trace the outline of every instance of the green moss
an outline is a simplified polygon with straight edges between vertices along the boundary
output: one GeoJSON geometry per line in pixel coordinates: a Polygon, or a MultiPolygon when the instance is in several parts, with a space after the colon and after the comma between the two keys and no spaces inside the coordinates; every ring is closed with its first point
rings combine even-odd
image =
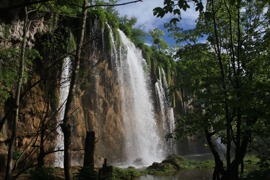
{"type": "MultiPolygon", "coordinates": [[[[111,27],[105,26],[104,29],[104,34],[105,32],[104,36],[105,42],[104,47],[107,52],[107,53],[111,53],[111,52],[113,48],[113,43],[112,45],[113,40],[111,39],[110,32],[111,30],[109,28],[111,27]]],[[[121,44],[120,36],[118,31],[117,28],[112,28],[112,31],[113,35],[114,41],[117,47],[119,47],[121,44]]]]}
{"type": "Polygon", "coordinates": [[[102,28],[105,27],[105,23],[107,20],[107,16],[103,8],[96,8],[98,9],[94,9],[90,11],[89,12],[88,17],[89,17],[91,21],[91,24],[92,26],[97,19],[97,23],[98,22],[100,27],[102,28]]]}
{"type": "Polygon", "coordinates": [[[156,176],[167,175],[174,173],[176,171],[175,166],[169,163],[164,163],[164,165],[159,168],[155,169],[148,169],[144,171],[145,174],[158,175],[156,176]]]}
{"type": "Polygon", "coordinates": [[[125,24],[120,24],[119,27],[125,34],[129,39],[130,39],[132,35],[132,31],[131,27],[125,24]]]}
{"type": "Polygon", "coordinates": [[[115,16],[115,15],[108,13],[106,13],[106,17],[107,21],[112,28],[119,28],[119,24],[118,17],[115,16]]]}
{"type": "Polygon", "coordinates": [[[151,68],[152,64],[151,59],[152,52],[151,48],[143,43],[138,43],[137,46],[139,48],[142,50],[142,54],[146,61],[149,67],[151,68]]]}
{"type": "Polygon", "coordinates": [[[133,168],[123,169],[117,167],[113,167],[113,175],[111,179],[114,180],[120,180],[118,179],[125,180],[131,180],[142,175],[140,172],[133,168]]]}
{"type": "MultiPolygon", "coordinates": [[[[13,90],[16,85],[18,77],[19,63],[21,59],[21,49],[17,48],[8,48],[6,49],[0,50],[0,102],[4,102],[9,96],[9,93],[13,90]]],[[[33,49],[26,49],[25,58],[25,64],[23,78],[23,83],[26,83],[29,78],[29,74],[30,74],[33,66],[32,62],[36,59],[42,59],[42,58],[37,50],[33,49]]]]}
{"type": "Polygon", "coordinates": [[[76,40],[72,32],[70,32],[70,35],[67,41],[67,51],[70,53],[75,51],[76,49],[76,45],[77,47],[76,42],[76,40]]]}
{"type": "Polygon", "coordinates": [[[29,179],[34,180],[44,180],[53,179],[54,177],[53,175],[54,169],[50,167],[40,167],[42,168],[38,168],[30,170],[31,178],[29,179]]]}
{"type": "Polygon", "coordinates": [[[104,31],[104,37],[105,41],[104,46],[105,50],[109,52],[110,53],[112,49],[112,41],[110,35],[110,30],[108,26],[106,25],[105,24],[104,31]]]}
{"type": "Polygon", "coordinates": [[[117,28],[112,28],[113,33],[115,41],[117,47],[121,46],[121,39],[117,28]]]}

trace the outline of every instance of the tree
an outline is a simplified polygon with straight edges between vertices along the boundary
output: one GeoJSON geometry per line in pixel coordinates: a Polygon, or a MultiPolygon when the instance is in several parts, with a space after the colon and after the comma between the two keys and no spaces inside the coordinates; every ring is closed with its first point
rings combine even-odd
{"type": "MultiPolygon", "coordinates": [[[[188,118],[193,119],[193,127],[203,127],[204,133],[215,160],[215,167],[213,179],[233,179],[239,179],[239,169],[247,152],[248,146],[252,138],[252,133],[259,133],[254,128],[266,121],[269,116],[267,112],[269,102],[268,97],[269,91],[267,82],[269,79],[269,70],[266,65],[269,54],[269,49],[265,45],[268,41],[268,37],[269,29],[266,24],[269,20],[269,3],[265,1],[218,1],[208,0],[206,5],[204,13],[201,1],[193,1],[196,5],[196,10],[201,11],[196,28],[188,31],[178,28],[179,17],[173,18],[169,27],[177,40],[181,43],[184,39],[188,42],[192,42],[179,52],[180,58],[179,64],[180,70],[187,74],[183,77],[181,73],[179,78],[184,82],[191,82],[192,98],[191,98],[193,110],[189,110],[194,117],[187,115],[188,118]],[[226,166],[224,166],[221,155],[215,147],[213,140],[214,136],[222,137],[223,141],[226,145],[226,166]],[[207,51],[198,48],[197,41],[201,35],[208,35],[207,51]],[[195,51],[201,54],[201,56],[190,55],[195,51]],[[191,47],[192,52],[188,52],[191,47]],[[195,74],[200,72],[200,76],[195,74]],[[196,73],[192,73],[195,69],[196,73]]],[[[165,1],[164,8],[157,8],[153,11],[157,16],[162,17],[169,12],[180,16],[180,9],[185,10],[190,6],[187,1],[183,1],[179,0],[176,9],[174,6],[175,1],[165,1]]],[[[194,128],[189,129],[194,132],[194,128]]]]}
{"type": "Polygon", "coordinates": [[[26,6],[25,8],[25,15],[23,33],[23,39],[21,47],[21,52],[19,69],[17,86],[16,90],[15,105],[15,110],[14,108],[15,113],[12,129],[12,135],[9,146],[8,154],[7,167],[6,172],[5,179],[8,180],[12,178],[12,172],[13,164],[12,164],[14,148],[16,139],[17,129],[17,124],[19,117],[20,104],[21,90],[23,84],[25,64],[26,40],[26,33],[27,33],[29,28],[28,13],[26,6]]]}
{"type": "Polygon", "coordinates": [[[166,34],[163,31],[157,28],[153,29],[155,30],[150,30],[149,32],[152,38],[152,41],[154,45],[156,45],[160,53],[163,49],[164,50],[168,48],[168,44],[159,36],[163,36],[166,34]]]}

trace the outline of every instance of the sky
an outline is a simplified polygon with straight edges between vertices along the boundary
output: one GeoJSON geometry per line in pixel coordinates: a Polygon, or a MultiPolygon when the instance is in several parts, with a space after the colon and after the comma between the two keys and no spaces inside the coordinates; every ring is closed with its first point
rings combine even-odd
{"type": "MultiPolygon", "coordinates": [[[[137,23],[135,26],[136,28],[140,28],[147,32],[156,28],[159,28],[165,31],[166,35],[163,39],[170,45],[176,44],[175,43],[173,39],[174,38],[169,38],[167,33],[165,29],[163,27],[164,23],[168,22],[173,16],[170,14],[168,14],[162,18],[158,18],[153,15],[153,9],[156,7],[163,7],[163,1],[165,0],[142,0],[142,2],[140,2],[129,4],[124,6],[120,6],[116,7],[121,16],[128,15],[126,16],[131,17],[133,16],[137,18],[137,23]]],[[[195,21],[198,16],[198,12],[196,12],[193,4],[190,4],[191,8],[186,11],[182,11],[181,14],[182,19],[180,25],[186,29],[189,29],[195,26],[195,21]]],[[[121,0],[117,3],[129,2],[133,0],[131,0],[121,0]]],[[[150,42],[149,38],[147,38],[147,43],[149,44],[150,42]]]]}

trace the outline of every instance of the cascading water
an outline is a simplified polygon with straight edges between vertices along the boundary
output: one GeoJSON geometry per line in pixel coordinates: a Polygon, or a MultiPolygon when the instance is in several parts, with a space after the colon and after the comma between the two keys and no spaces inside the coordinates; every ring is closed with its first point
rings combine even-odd
{"type": "MultiPolygon", "coordinates": [[[[160,112],[162,121],[163,129],[162,135],[164,136],[169,133],[172,133],[174,128],[174,114],[172,106],[171,108],[171,103],[169,98],[168,97],[168,86],[164,70],[162,68],[160,69],[159,70],[159,78],[155,84],[156,95],[157,95],[159,107],[160,112]]],[[[173,152],[173,148],[172,141],[169,141],[170,145],[168,150],[169,154],[173,152]]]]}
{"type": "Polygon", "coordinates": [[[120,49],[120,63],[117,64],[119,78],[119,82],[121,86],[122,100],[122,106],[123,120],[125,128],[125,147],[127,159],[127,164],[132,164],[134,161],[143,164],[149,164],[155,161],[160,161],[164,156],[164,145],[159,133],[154,113],[153,106],[150,95],[151,93],[149,86],[150,84],[150,80],[147,74],[146,69],[147,65],[140,52],[131,41],[127,38],[123,32],[119,30],[120,37],[122,42],[120,49]]]}
{"type": "MultiPolygon", "coordinates": [[[[156,83],[155,84],[155,89],[158,100],[159,108],[161,116],[162,121],[163,129],[167,128],[165,109],[166,107],[166,95],[163,87],[162,80],[163,79],[158,79],[156,83]]],[[[159,75],[160,73],[160,68],[159,70],[159,75]]]]}
{"type": "Polygon", "coordinates": [[[56,146],[55,150],[57,150],[59,151],[55,153],[55,159],[54,166],[57,167],[63,167],[64,158],[64,151],[63,153],[64,145],[64,140],[63,133],[60,127],[60,123],[61,124],[64,117],[65,107],[66,101],[69,91],[70,83],[70,79],[69,79],[71,63],[70,57],[67,57],[63,60],[61,77],[60,86],[60,92],[58,116],[57,119],[58,119],[57,128],[57,132],[58,134],[56,138],[56,146]]]}
{"type": "Polygon", "coordinates": [[[163,88],[166,92],[166,98],[165,96],[164,101],[166,101],[166,107],[165,107],[167,114],[167,120],[169,125],[168,132],[166,133],[171,133],[174,129],[174,112],[172,106],[171,99],[167,97],[169,97],[168,85],[167,80],[165,74],[166,76],[166,74],[163,68],[161,69],[162,75],[162,82],[163,88]]]}
{"type": "Polygon", "coordinates": [[[111,63],[113,67],[114,67],[118,66],[116,64],[118,60],[118,54],[117,50],[116,45],[113,34],[112,29],[109,25],[109,24],[106,23],[106,25],[107,25],[109,29],[109,33],[112,45],[111,58],[111,63]]]}

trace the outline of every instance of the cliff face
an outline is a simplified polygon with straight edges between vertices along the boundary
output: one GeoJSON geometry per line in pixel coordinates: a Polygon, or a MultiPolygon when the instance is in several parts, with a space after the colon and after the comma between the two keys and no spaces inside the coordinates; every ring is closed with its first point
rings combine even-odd
{"type": "Polygon", "coordinates": [[[90,82],[89,87],[86,88],[81,98],[81,105],[83,109],[84,118],[87,123],[87,128],[96,132],[97,139],[96,148],[97,155],[108,158],[108,160],[116,160],[121,158],[120,154],[123,154],[123,144],[124,140],[123,133],[124,129],[123,128],[121,113],[121,97],[119,83],[118,85],[116,74],[108,68],[108,60],[102,60],[96,68],[90,74],[87,81],[90,82]]]}
{"type": "MultiPolygon", "coordinates": [[[[45,91],[49,89],[43,85],[48,84],[43,82],[36,61],[33,60],[30,65],[26,67],[27,74],[24,79],[23,91],[21,95],[21,103],[19,115],[19,120],[17,124],[17,135],[14,156],[15,160],[17,160],[21,154],[21,163],[17,164],[22,166],[22,162],[34,162],[33,159],[36,159],[39,150],[41,129],[41,125],[43,122],[48,124],[46,131],[47,137],[47,142],[51,142],[46,146],[46,150],[52,149],[53,145],[53,131],[55,127],[54,123],[56,118],[51,115],[55,105],[49,101],[48,93],[45,91]]],[[[6,164],[8,146],[11,136],[11,131],[15,113],[14,111],[16,83],[16,79],[12,79],[17,77],[16,75],[17,67],[19,63],[19,58],[15,53],[19,52],[23,34],[23,22],[18,20],[8,24],[2,23],[0,27],[0,41],[1,53],[8,55],[0,57],[0,67],[2,72],[6,72],[6,69],[12,69],[15,77],[3,76],[1,77],[11,78],[10,81],[15,83],[13,84],[2,89],[9,94],[9,98],[0,104],[0,113],[1,121],[5,122],[0,132],[0,171],[4,171],[6,164]]],[[[31,24],[28,32],[26,36],[28,49],[31,49],[35,44],[35,35],[38,33],[42,34],[48,32],[48,27],[44,22],[44,18],[40,18],[31,24]]],[[[7,81],[1,79],[1,86],[5,87],[7,81]]],[[[55,88],[51,88],[53,95],[55,88]]],[[[4,98],[0,97],[2,101],[4,98]]]]}
{"type": "MultiPolygon", "coordinates": [[[[83,58],[80,71],[84,74],[80,78],[78,88],[76,92],[76,97],[73,102],[72,129],[72,141],[73,161],[74,165],[82,165],[84,143],[86,131],[94,130],[96,134],[96,159],[108,158],[109,162],[116,161],[122,158],[124,141],[122,120],[121,115],[121,95],[116,72],[111,68],[110,63],[109,49],[102,49],[99,47],[106,47],[105,43],[111,40],[104,38],[102,28],[95,29],[101,35],[84,48],[83,58]]],[[[38,156],[42,150],[46,153],[45,160],[46,164],[53,164],[55,158],[53,153],[46,154],[47,153],[55,150],[57,132],[56,131],[59,102],[59,96],[61,69],[61,60],[57,63],[52,61],[51,55],[44,51],[39,53],[43,56],[43,60],[35,59],[27,69],[28,75],[24,83],[18,126],[15,153],[21,155],[18,166],[26,166],[37,162],[38,156]],[[54,67],[50,68],[50,64],[56,63],[54,67]]],[[[13,115],[12,108],[14,104],[14,99],[15,89],[9,89],[11,96],[6,101],[0,104],[0,115],[1,119],[6,115],[8,115],[3,127],[0,132],[0,171],[4,171],[3,166],[5,168],[9,142],[11,135],[11,130],[13,119],[13,115]]],[[[20,45],[23,21],[16,21],[11,24],[2,24],[0,28],[0,44],[2,49],[13,48],[18,48],[20,45]]],[[[46,34],[50,33],[42,18],[39,23],[35,23],[28,34],[28,48],[32,48],[43,49],[39,43],[46,42],[46,38],[41,41],[35,37],[47,37],[46,34]]],[[[93,38],[89,36],[86,42],[93,38]]],[[[4,60],[0,59],[2,65],[4,60]]]]}
{"type": "MultiPolygon", "coordinates": [[[[95,131],[96,135],[96,155],[97,159],[102,158],[107,158],[109,162],[114,162],[121,159],[123,155],[124,132],[122,119],[121,104],[121,94],[116,71],[111,68],[111,58],[108,51],[96,48],[97,44],[94,42],[84,48],[84,56],[87,60],[82,61],[81,67],[81,71],[84,72],[80,86],[74,106],[74,109],[79,108],[74,115],[75,139],[81,138],[81,143],[84,144],[85,134],[86,130],[91,131],[95,131]]],[[[98,41],[99,42],[103,43],[110,40],[102,40],[102,36],[98,41]]],[[[73,143],[79,143],[76,139],[73,143]]]]}

